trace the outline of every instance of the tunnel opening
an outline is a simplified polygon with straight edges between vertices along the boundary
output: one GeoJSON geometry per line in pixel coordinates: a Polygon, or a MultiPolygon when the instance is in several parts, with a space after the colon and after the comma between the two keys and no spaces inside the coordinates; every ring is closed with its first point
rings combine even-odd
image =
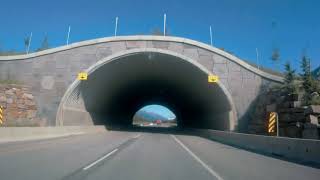
{"type": "Polygon", "coordinates": [[[177,126],[177,122],[175,114],[169,109],[164,106],[159,105],[155,104],[151,104],[153,105],[148,105],[143,107],[137,111],[133,117],[132,125],[135,127],[150,127],[173,128],[177,126]]]}
{"type": "MultiPolygon", "coordinates": [[[[225,130],[233,129],[232,124],[234,120],[232,116],[234,110],[225,89],[218,83],[208,83],[208,77],[209,71],[202,67],[196,62],[187,58],[162,52],[144,51],[139,52],[125,54],[97,63],[98,65],[89,70],[89,76],[87,81],[78,82],[77,87],[70,91],[70,97],[76,92],[78,98],[82,99],[85,111],[88,112],[90,121],[95,125],[104,125],[109,128],[116,127],[131,127],[133,123],[133,117],[140,108],[152,104],[158,104],[167,107],[175,114],[178,128],[199,128],[225,130]]],[[[66,102],[61,109],[69,109],[64,112],[63,124],[68,125],[67,121],[71,121],[67,114],[71,111],[66,102]]]]}

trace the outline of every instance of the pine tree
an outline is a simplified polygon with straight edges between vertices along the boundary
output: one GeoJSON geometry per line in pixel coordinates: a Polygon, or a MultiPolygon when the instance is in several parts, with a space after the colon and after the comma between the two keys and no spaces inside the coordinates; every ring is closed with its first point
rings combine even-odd
{"type": "MultiPolygon", "coordinates": [[[[163,36],[164,34],[164,32],[158,27],[154,28],[151,30],[151,35],[154,35],[163,36]]],[[[167,36],[171,36],[171,33],[169,28],[168,27],[167,25],[166,28],[166,34],[165,35],[167,36]]]]}
{"type": "Polygon", "coordinates": [[[160,28],[155,28],[151,30],[151,35],[154,35],[163,36],[164,34],[161,30],[160,28]]]}
{"type": "Polygon", "coordinates": [[[271,59],[275,65],[277,69],[279,69],[280,59],[280,50],[278,48],[274,48],[272,52],[271,59]]]}
{"type": "Polygon", "coordinates": [[[285,65],[285,73],[284,88],[285,92],[289,95],[290,94],[294,94],[296,91],[296,87],[294,83],[295,77],[295,70],[293,70],[290,63],[288,61],[285,65]]]}
{"type": "Polygon", "coordinates": [[[48,49],[49,47],[48,37],[47,34],[44,38],[44,39],[41,46],[42,49],[48,49]]]}
{"type": "Polygon", "coordinates": [[[46,34],[41,44],[40,48],[37,49],[37,51],[41,51],[44,50],[49,49],[49,45],[48,38],[47,34],[46,34]]]}
{"type": "Polygon", "coordinates": [[[302,70],[302,74],[300,74],[302,78],[303,82],[302,84],[304,89],[305,93],[304,97],[305,105],[310,105],[311,99],[311,94],[314,90],[314,88],[313,79],[311,73],[310,60],[305,54],[302,58],[301,65],[302,70]]]}
{"type": "Polygon", "coordinates": [[[30,37],[25,37],[24,40],[24,44],[26,52],[27,54],[27,50],[30,42],[30,37]]]}
{"type": "Polygon", "coordinates": [[[279,61],[280,59],[280,52],[278,48],[275,48],[272,53],[271,59],[275,62],[279,61]]]}

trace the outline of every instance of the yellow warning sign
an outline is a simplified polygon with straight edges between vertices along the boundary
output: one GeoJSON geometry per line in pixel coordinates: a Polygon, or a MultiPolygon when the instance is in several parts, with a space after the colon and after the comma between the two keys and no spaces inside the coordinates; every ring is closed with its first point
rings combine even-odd
{"type": "Polygon", "coordinates": [[[3,108],[4,107],[0,106],[0,124],[3,124],[4,120],[3,112],[3,108]]]}
{"type": "Polygon", "coordinates": [[[208,82],[211,83],[217,83],[219,81],[219,77],[215,75],[209,75],[208,78],[208,82]]]}
{"type": "Polygon", "coordinates": [[[81,72],[79,73],[78,74],[78,80],[87,80],[88,76],[89,75],[85,72],[81,72]]]}
{"type": "Polygon", "coordinates": [[[270,112],[268,123],[268,133],[274,133],[276,129],[277,117],[278,116],[276,112],[270,112]]]}

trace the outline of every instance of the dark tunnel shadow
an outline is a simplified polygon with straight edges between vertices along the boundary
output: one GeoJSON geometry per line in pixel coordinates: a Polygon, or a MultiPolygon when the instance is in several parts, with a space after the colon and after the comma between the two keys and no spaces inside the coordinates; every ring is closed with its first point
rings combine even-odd
{"type": "MultiPolygon", "coordinates": [[[[242,115],[244,116],[239,117],[238,126],[238,132],[243,133],[248,133],[249,135],[249,125],[252,123],[259,123],[259,125],[264,126],[267,124],[261,124],[262,121],[266,120],[267,116],[265,108],[266,108],[266,105],[265,104],[262,108],[264,109],[257,109],[262,107],[258,106],[265,102],[261,102],[261,96],[265,96],[268,91],[274,84],[268,81],[263,80],[261,86],[260,84],[259,91],[256,93],[258,94],[255,98],[249,105],[247,111],[242,115]],[[257,111],[261,111],[264,113],[262,114],[256,114],[257,111]]],[[[265,129],[265,133],[261,133],[261,135],[266,135],[266,127],[265,129]]]]}
{"type": "Polygon", "coordinates": [[[148,104],[159,104],[169,108],[176,115],[179,128],[187,127],[225,130],[229,128],[229,111],[232,109],[229,101],[223,90],[216,84],[208,84],[207,79],[207,74],[192,64],[174,56],[156,53],[152,56],[153,60],[149,60],[148,53],[141,53],[123,57],[119,60],[115,60],[100,67],[89,75],[89,79],[80,83],[79,87],[87,112],[89,112],[95,126],[96,125],[106,125],[109,129],[116,128],[114,129],[122,128],[127,129],[131,128],[133,115],[142,107],[148,104]]]}

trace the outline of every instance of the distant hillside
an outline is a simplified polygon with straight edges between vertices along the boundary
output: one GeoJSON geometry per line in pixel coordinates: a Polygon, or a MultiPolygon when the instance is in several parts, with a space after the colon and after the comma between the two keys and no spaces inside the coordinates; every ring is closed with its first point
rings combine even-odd
{"type": "Polygon", "coordinates": [[[312,70],[312,75],[315,79],[320,80],[320,66],[317,68],[313,71],[312,70]]]}
{"type": "Polygon", "coordinates": [[[138,111],[135,116],[136,116],[147,121],[162,120],[167,120],[167,118],[159,114],[151,112],[142,111],[138,111]]]}
{"type": "Polygon", "coordinates": [[[0,49],[0,56],[6,56],[21,55],[26,53],[24,52],[19,52],[12,50],[8,51],[4,51],[0,49]]]}

